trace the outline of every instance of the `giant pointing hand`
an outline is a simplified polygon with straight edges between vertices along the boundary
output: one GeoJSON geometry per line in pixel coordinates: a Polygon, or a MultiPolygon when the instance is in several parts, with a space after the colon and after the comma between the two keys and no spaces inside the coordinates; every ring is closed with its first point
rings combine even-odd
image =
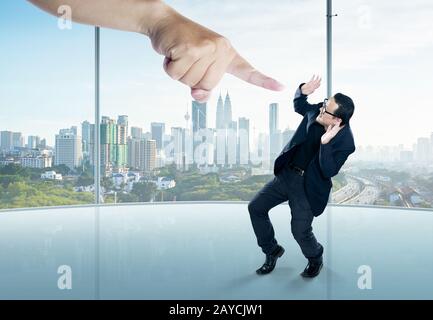
{"type": "Polygon", "coordinates": [[[164,69],[170,77],[183,83],[191,88],[191,96],[199,102],[207,101],[212,91],[218,84],[225,73],[229,73],[251,84],[270,90],[281,90],[285,87],[276,80],[261,73],[252,66],[240,55],[235,50],[228,39],[187,18],[160,0],[29,0],[30,2],[55,15],[59,15],[58,8],[68,6],[71,10],[71,20],[81,23],[127,31],[138,32],[149,36],[153,47],[157,52],[165,57],[163,64],[164,69]]]}

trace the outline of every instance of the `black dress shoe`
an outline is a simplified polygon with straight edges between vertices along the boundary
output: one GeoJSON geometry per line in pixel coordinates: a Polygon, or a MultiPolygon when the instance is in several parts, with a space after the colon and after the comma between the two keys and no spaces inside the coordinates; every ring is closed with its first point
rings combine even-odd
{"type": "Polygon", "coordinates": [[[277,259],[282,256],[285,251],[283,247],[279,245],[278,245],[276,249],[270,254],[266,255],[266,259],[264,264],[258,269],[256,271],[257,274],[261,274],[261,275],[270,273],[275,267],[277,259]]]}
{"type": "Polygon", "coordinates": [[[322,261],[318,262],[309,261],[305,269],[300,275],[306,278],[311,278],[315,277],[319,274],[322,267],[323,267],[323,263],[322,261]]]}

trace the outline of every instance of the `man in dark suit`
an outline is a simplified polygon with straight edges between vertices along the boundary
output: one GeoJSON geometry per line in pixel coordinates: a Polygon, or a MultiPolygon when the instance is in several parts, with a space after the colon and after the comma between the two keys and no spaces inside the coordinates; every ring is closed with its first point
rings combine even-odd
{"type": "Polygon", "coordinates": [[[300,274],[304,277],[314,277],[318,275],[323,265],[323,247],[316,239],[312,231],[312,222],[314,217],[320,215],[324,210],[327,204],[332,186],[331,178],[337,174],[349,155],[356,151],[352,132],[349,123],[354,111],[354,105],[352,99],[345,95],[338,93],[318,104],[311,104],[307,102],[307,96],[313,93],[320,85],[321,78],[313,76],[309,83],[302,83],[297,89],[294,100],[294,110],[304,117],[294,135],[276,159],[274,165],[274,178],[265,185],[248,204],[248,208],[253,228],[259,245],[266,256],[265,262],[256,272],[260,274],[268,274],[274,269],[277,260],[284,252],[284,248],[277,243],[274,234],[274,230],[268,214],[269,210],[279,204],[288,200],[291,211],[291,230],[294,237],[308,261],[307,268],[300,274]]]}

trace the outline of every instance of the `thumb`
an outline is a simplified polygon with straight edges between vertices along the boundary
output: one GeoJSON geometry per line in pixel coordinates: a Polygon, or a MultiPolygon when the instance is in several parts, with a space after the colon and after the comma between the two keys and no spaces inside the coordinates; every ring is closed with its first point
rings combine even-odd
{"type": "Polygon", "coordinates": [[[276,91],[282,91],[285,87],[283,84],[274,79],[263,74],[250,65],[247,61],[238,54],[236,55],[229,65],[228,64],[227,72],[247,82],[260,87],[271,90],[276,91]]]}

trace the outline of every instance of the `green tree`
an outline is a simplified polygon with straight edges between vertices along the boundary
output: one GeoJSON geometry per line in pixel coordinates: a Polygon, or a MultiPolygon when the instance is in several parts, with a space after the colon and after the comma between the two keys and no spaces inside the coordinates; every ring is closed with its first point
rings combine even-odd
{"type": "Polygon", "coordinates": [[[133,185],[132,194],[136,195],[139,202],[148,202],[153,199],[154,199],[157,189],[156,185],[154,183],[150,182],[138,182],[133,185]]]}
{"type": "Polygon", "coordinates": [[[117,201],[120,203],[137,202],[139,201],[137,195],[132,193],[117,193],[117,201]]]}
{"type": "Polygon", "coordinates": [[[86,186],[93,185],[94,183],[94,178],[92,173],[88,171],[85,171],[81,173],[81,174],[78,178],[75,184],[77,186],[86,186]]]}
{"type": "Polygon", "coordinates": [[[0,175],[0,183],[6,190],[11,183],[25,181],[25,178],[22,177],[18,175],[0,175]]]}
{"type": "Polygon", "coordinates": [[[109,177],[103,177],[101,180],[101,186],[105,188],[106,191],[109,191],[114,189],[114,186],[113,179],[109,177]]]}
{"type": "Polygon", "coordinates": [[[17,208],[30,207],[51,206],[62,205],[85,204],[93,203],[93,194],[85,192],[74,192],[72,189],[57,185],[51,182],[42,182],[31,184],[22,181],[11,183],[7,189],[3,188],[0,194],[0,208],[17,208]]]}
{"type": "Polygon", "coordinates": [[[30,175],[30,170],[27,168],[21,166],[21,165],[13,163],[14,164],[9,164],[0,168],[0,175],[18,175],[24,177],[29,177],[30,175]]]}

